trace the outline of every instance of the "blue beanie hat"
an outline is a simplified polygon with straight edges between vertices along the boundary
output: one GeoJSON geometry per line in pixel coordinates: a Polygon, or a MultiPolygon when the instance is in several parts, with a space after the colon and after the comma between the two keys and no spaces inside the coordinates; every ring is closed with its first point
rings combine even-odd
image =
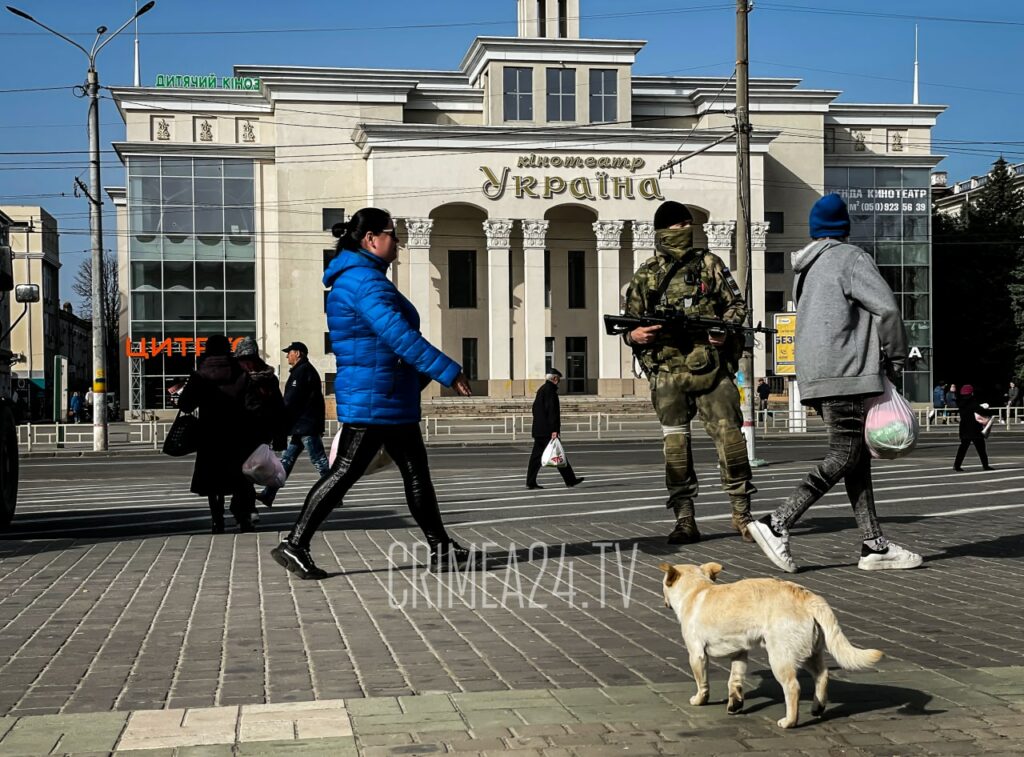
{"type": "Polygon", "coordinates": [[[851,226],[850,219],[845,201],[839,194],[831,193],[818,200],[812,208],[809,217],[809,230],[811,239],[845,237],[849,235],[851,226]]]}

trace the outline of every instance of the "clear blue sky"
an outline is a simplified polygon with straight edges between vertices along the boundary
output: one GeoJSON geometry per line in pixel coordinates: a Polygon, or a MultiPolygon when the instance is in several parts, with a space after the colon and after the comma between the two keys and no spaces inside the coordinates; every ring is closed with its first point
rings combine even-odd
{"type": "MultiPolygon", "coordinates": [[[[911,102],[914,22],[920,23],[921,102],[949,105],[935,131],[936,153],[949,155],[940,166],[957,179],[984,172],[1001,152],[1012,162],[1024,161],[1024,85],[1020,55],[1024,39],[1024,2],[928,0],[760,0],[751,16],[751,76],[799,76],[807,87],[842,89],[841,102],[911,102]],[[965,23],[966,18],[1000,23],[965,23]]],[[[161,0],[142,20],[142,83],[152,86],[158,73],[230,74],[233,64],[260,64],[455,69],[475,35],[515,35],[516,0],[378,0],[374,2],[279,0],[161,0]]],[[[85,155],[23,155],[25,151],[86,151],[86,102],[73,96],[70,87],[85,80],[85,57],[74,48],[13,15],[0,11],[0,168],[0,204],[41,204],[58,218],[61,226],[62,296],[69,299],[69,284],[88,246],[87,203],[71,195],[74,176],[87,176],[85,155]],[[66,88],[34,92],[10,92],[13,88],[66,88]]],[[[641,74],[730,75],[734,64],[734,3],[727,0],[581,0],[583,37],[647,39],[634,72],[641,74]]],[[[16,6],[88,47],[93,37],[86,32],[102,24],[114,29],[134,12],[134,0],[12,0],[16,6]]],[[[102,85],[132,83],[132,36],[127,30],[100,53],[99,68],[102,85]]],[[[109,99],[102,104],[102,146],[124,138],[123,125],[109,99]]],[[[123,175],[114,156],[106,154],[103,185],[123,185],[123,175]]],[[[113,219],[107,215],[106,229],[114,231],[113,219]]]]}

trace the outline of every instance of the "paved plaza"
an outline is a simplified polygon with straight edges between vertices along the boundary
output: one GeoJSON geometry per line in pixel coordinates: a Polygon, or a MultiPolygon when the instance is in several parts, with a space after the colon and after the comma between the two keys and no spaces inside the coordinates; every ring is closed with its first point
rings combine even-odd
{"type": "MultiPolygon", "coordinates": [[[[85,754],[196,755],[265,754],[409,755],[426,754],[592,755],[711,754],[889,755],[1020,754],[1024,749],[1024,635],[1020,632],[1024,586],[1024,436],[1004,431],[989,444],[996,471],[985,472],[969,457],[967,473],[952,472],[953,436],[931,434],[911,458],[875,465],[875,487],[882,524],[890,538],[926,555],[922,569],[906,572],[858,571],[859,537],[841,486],[810,511],[793,534],[793,552],[803,569],[792,579],[829,599],[853,644],[881,648],[887,655],[876,671],[849,674],[835,669],[826,716],[812,719],[807,678],[799,729],[781,732],[782,696],[761,652],[751,655],[744,713],[725,714],[726,668],[718,661],[711,669],[711,705],[697,709],[686,702],[694,688],[677,622],[661,599],[659,562],[720,562],[724,581],[778,573],[756,548],[732,534],[709,442],[697,433],[701,544],[674,549],[663,542],[670,527],[657,445],[566,441],[583,486],[567,491],[555,473],[541,473],[542,491],[524,489],[527,446],[431,448],[432,467],[446,519],[458,540],[487,550],[486,570],[437,578],[420,567],[427,555],[404,505],[401,481],[393,469],[360,482],[313,543],[314,556],[333,576],[324,582],[296,581],[271,560],[268,552],[291,523],[314,474],[304,461],[254,534],[210,536],[205,502],[187,492],[192,462],[152,456],[25,460],[18,516],[0,546],[0,755],[85,754]]],[[[822,452],[823,438],[783,437],[758,447],[770,464],[755,471],[757,511],[773,508],[822,452]]]]}

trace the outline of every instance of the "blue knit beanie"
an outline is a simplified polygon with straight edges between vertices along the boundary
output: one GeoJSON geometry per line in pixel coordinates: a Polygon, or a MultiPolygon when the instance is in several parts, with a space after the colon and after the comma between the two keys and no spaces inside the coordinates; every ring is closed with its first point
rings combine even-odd
{"type": "Polygon", "coordinates": [[[826,238],[837,238],[849,236],[851,225],[846,203],[839,194],[831,193],[818,200],[812,208],[809,217],[809,230],[811,239],[826,238]]]}

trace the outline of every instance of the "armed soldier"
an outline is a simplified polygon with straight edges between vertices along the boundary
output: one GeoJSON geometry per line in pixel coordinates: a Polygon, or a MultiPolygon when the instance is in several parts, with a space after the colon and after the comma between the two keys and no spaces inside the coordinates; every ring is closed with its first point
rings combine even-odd
{"type": "MultiPolygon", "coordinates": [[[[746,541],[751,541],[746,525],[751,521],[750,495],[755,492],[744,439],[739,394],[733,379],[743,345],[742,335],[704,327],[677,329],[657,325],[636,328],[624,335],[625,342],[632,347],[650,383],[652,401],[663,429],[668,507],[673,509],[677,521],[667,543],[684,544],[701,540],[695,521],[694,502],[699,485],[693,467],[690,438],[690,420],[697,414],[717,449],[723,490],[730,496],[733,526],[746,541]]],[[[748,310],[740,289],[729,270],[715,254],[693,247],[692,217],[686,206],[669,200],[661,205],[654,216],[657,254],[636,271],[626,294],[625,315],[641,316],[670,311],[742,324],[748,310]]]]}

